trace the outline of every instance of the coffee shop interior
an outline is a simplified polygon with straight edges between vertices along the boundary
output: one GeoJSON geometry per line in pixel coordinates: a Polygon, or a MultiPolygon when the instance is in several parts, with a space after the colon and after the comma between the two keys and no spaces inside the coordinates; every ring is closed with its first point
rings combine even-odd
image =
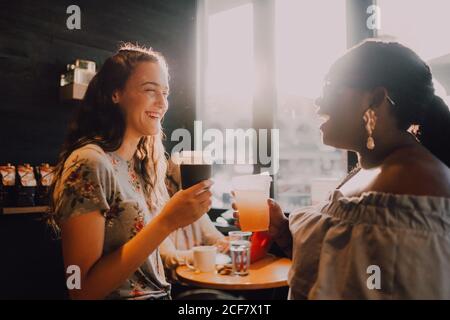
{"type": "MultiPolygon", "coordinates": [[[[323,94],[324,80],[333,63],[349,49],[367,39],[397,41],[413,50],[430,66],[433,75],[434,93],[450,104],[450,42],[444,39],[450,27],[450,5],[449,1],[369,0],[187,0],[77,1],[60,0],[31,1],[2,1],[0,12],[0,173],[0,299],[231,299],[346,298],[384,298],[354,287],[358,294],[339,294],[316,280],[311,287],[289,270],[296,264],[307,281],[313,266],[286,251],[283,240],[276,241],[269,231],[269,215],[280,207],[285,218],[298,209],[316,205],[338,195],[335,189],[358,164],[357,153],[323,143],[320,126],[323,121],[317,114],[317,98],[323,94]],[[64,234],[74,235],[67,229],[55,228],[49,222],[65,205],[52,198],[53,185],[67,134],[84,126],[71,120],[85,110],[88,89],[106,67],[132,56],[151,63],[134,63],[131,74],[142,65],[159,65],[156,80],[150,80],[152,94],[166,100],[168,107],[165,114],[155,109],[145,113],[162,127],[165,153],[159,154],[169,160],[162,180],[158,180],[159,164],[150,164],[150,186],[164,182],[170,206],[160,206],[161,214],[154,214],[153,203],[147,199],[149,219],[136,216],[130,223],[128,203],[114,213],[110,199],[97,218],[104,221],[99,253],[86,276],[77,267],[76,254],[67,254],[75,245],[64,245],[64,234]],[[178,205],[196,212],[203,208],[207,215],[178,213],[180,219],[163,238],[152,237],[152,220],[175,214],[168,211],[178,205]],[[199,166],[190,165],[192,150],[203,153],[214,145],[214,159],[199,166]],[[189,189],[204,186],[198,198],[210,193],[208,204],[188,202],[189,189]],[[128,222],[131,230],[126,244],[120,238],[128,222]],[[99,286],[94,278],[101,273],[109,280],[99,286]],[[115,268],[118,250],[124,262],[115,268]],[[119,49],[127,53],[112,62],[119,49]],[[148,257],[133,261],[144,251],[148,257]],[[201,184],[211,180],[215,183],[212,187],[201,184]],[[152,249],[136,249],[139,243],[152,249]],[[273,198],[277,204],[268,204],[267,198],[273,198]],[[246,204],[251,212],[245,217],[246,204]]],[[[98,184],[109,183],[106,192],[113,198],[111,186],[120,183],[120,166],[125,158],[116,140],[105,149],[98,146],[77,155],[101,153],[109,158],[115,169],[97,172],[98,184]]],[[[448,264],[450,260],[450,197],[440,196],[447,227],[445,244],[438,243],[448,264]]],[[[90,195],[95,194],[95,180],[84,191],[88,200],[77,202],[75,196],[67,206],[93,211],[90,195]]],[[[450,297],[450,290],[429,290],[419,283],[411,290],[420,297],[450,297]]],[[[75,170],[60,188],[76,193],[75,170]]],[[[159,130],[151,149],[146,159],[154,159],[159,137],[159,130]]],[[[303,251],[311,239],[301,240],[293,233],[290,241],[299,242],[303,251]]],[[[113,132],[122,124],[100,120],[97,127],[110,125],[113,132]]],[[[403,102],[389,91],[385,98],[394,105],[403,102]]],[[[348,269],[337,259],[335,273],[344,274],[348,269]]],[[[136,178],[131,160],[127,160],[129,177],[136,178]]],[[[139,181],[133,189],[120,189],[124,195],[130,190],[141,191],[139,181]]],[[[76,245],[94,246],[91,238],[76,245]]],[[[321,255],[320,272],[328,261],[321,255]]],[[[450,182],[441,171],[440,175],[448,188],[450,182]]],[[[449,141],[447,128],[440,141],[449,141]]],[[[374,128],[375,150],[380,145],[374,128]]],[[[110,107],[117,106],[115,92],[110,107]]],[[[97,80],[97,88],[109,86],[97,80]]],[[[64,221],[86,217],[80,214],[64,221]]],[[[92,88],[91,99],[99,99],[92,88]]],[[[382,281],[383,289],[394,291],[382,281]]],[[[93,124],[91,132],[101,133],[93,124]]],[[[87,263],[80,252],[80,263],[87,263]]],[[[125,97],[117,93],[118,102],[125,97]]],[[[409,293],[401,297],[416,297],[409,293]]]]}

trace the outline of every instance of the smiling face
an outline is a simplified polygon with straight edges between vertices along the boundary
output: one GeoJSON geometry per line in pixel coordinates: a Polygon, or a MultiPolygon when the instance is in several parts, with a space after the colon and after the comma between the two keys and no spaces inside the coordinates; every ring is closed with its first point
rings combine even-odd
{"type": "Polygon", "coordinates": [[[160,64],[155,62],[142,62],[137,64],[127,81],[124,88],[115,92],[112,97],[114,103],[118,103],[124,111],[126,120],[126,134],[133,137],[139,138],[150,135],[157,135],[161,129],[161,121],[168,108],[168,96],[169,92],[168,75],[166,69],[160,66],[160,64]]]}

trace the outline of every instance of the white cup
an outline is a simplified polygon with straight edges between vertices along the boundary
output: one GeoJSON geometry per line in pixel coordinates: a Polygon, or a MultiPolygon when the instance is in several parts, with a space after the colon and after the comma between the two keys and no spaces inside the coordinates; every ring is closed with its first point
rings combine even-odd
{"type": "Polygon", "coordinates": [[[190,264],[188,260],[186,260],[186,265],[191,269],[195,271],[204,272],[211,272],[215,270],[216,258],[217,248],[214,246],[197,246],[192,248],[193,254],[193,265],[190,264]]]}

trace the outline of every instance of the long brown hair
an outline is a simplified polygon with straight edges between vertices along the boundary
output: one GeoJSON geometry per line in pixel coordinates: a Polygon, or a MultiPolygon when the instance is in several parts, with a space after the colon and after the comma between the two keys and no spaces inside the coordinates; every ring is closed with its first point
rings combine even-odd
{"type": "MultiPolygon", "coordinates": [[[[124,88],[127,81],[137,64],[143,62],[152,62],[157,63],[168,72],[168,68],[164,58],[160,53],[131,44],[124,44],[114,56],[108,58],[98,72],[90,82],[79,110],[69,124],[68,131],[59,156],[59,160],[54,172],[54,178],[50,190],[51,213],[50,222],[55,226],[55,217],[57,209],[55,205],[55,186],[62,177],[65,162],[73,151],[88,144],[96,144],[107,152],[113,152],[121,147],[126,128],[125,116],[121,108],[112,101],[113,91],[124,88]]],[[[164,181],[167,166],[164,148],[162,142],[164,135],[162,131],[159,135],[141,137],[134,158],[135,171],[142,177],[144,184],[144,191],[152,210],[160,208],[168,197],[164,181]]]]}

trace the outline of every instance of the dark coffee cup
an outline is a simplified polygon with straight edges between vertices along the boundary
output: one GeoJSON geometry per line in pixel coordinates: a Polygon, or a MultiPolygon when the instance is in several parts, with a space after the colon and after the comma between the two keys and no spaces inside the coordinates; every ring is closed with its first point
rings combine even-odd
{"type": "Polygon", "coordinates": [[[204,180],[210,179],[212,175],[212,164],[181,164],[180,167],[181,177],[182,189],[186,189],[204,180]]]}
{"type": "Polygon", "coordinates": [[[172,159],[175,163],[180,165],[181,183],[182,189],[186,189],[202,181],[210,179],[212,175],[212,166],[213,162],[208,155],[201,151],[181,151],[183,152],[174,154],[172,159]]]}

